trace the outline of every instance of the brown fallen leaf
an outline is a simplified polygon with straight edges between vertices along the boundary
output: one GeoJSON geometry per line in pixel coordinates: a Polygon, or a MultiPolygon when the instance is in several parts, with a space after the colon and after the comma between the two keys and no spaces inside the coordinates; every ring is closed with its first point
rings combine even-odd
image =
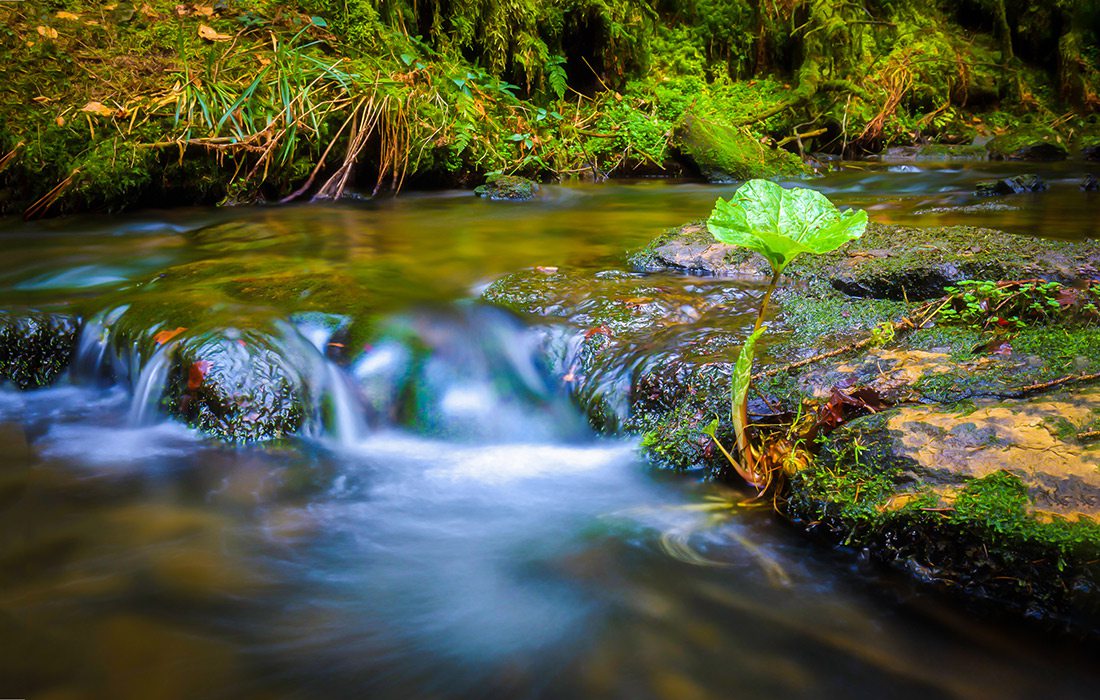
{"type": "Polygon", "coordinates": [[[184,331],[187,330],[186,327],[178,327],[171,330],[163,330],[155,334],[153,338],[154,342],[158,345],[162,345],[170,341],[184,331]]]}
{"type": "Polygon", "coordinates": [[[70,12],[64,11],[58,11],[55,16],[58,19],[64,20],[75,21],[80,19],[79,15],[70,12]]]}
{"type": "Polygon", "coordinates": [[[188,5],[184,4],[177,4],[175,7],[175,12],[177,15],[182,17],[191,14],[192,10],[188,5]]]}
{"type": "Polygon", "coordinates": [[[40,95],[33,98],[32,101],[38,103],[47,103],[51,101],[51,98],[44,96],[40,95]]]}
{"type": "Polygon", "coordinates": [[[144,3],[140,8],[141,14],[148,19],[155,19],[160,16],[158,12],[150,5],[148,3],[144,3]]]}
{"type": "Polygon", "coordinates": [[[212,17],[215,13],[214,8],[210,6],[192,5],[191,8],[194,14],[206,17],[212,17]]]}
{"type": "Polygon", "coordinates": [[[213,42],[228,41],[232,39],[232,35],[222,34],[211,27],[204,24],[199,26],[198,31],[199,37],[205,40],[213,42]]]}
{"type": "Polygon", "coordinates": [[[64,126],[66,122],[64,118],[65,117],[59,116],[55,119],[55,124],[56,122],[57,126],[62,127],[64,126]]]}
{"type": "Polygon", "coordinates": [[[37,33],[45,38],[52,39],[56,39],[59,35],[56,29],[46,26],[37,26],[36,29],[37,33]]]}
{"type": "Polygon", "coordinates": [[[89,113],[99,115],[97,116],[114,117],[117,111],[97,101],[91,101],[81,108],[81,112],[89,113]]]}

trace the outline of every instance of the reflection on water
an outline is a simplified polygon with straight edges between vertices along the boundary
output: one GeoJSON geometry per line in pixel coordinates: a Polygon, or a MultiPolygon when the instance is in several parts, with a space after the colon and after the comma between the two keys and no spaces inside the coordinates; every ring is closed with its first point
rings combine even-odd
{"type": "MultiPolygon", "coordinates": [[[[602,270],[621,266],[621,254],[665,227],[704,216],[722,187],[644,183],[593,188],[553,188],[534,204],[489,203],[466,196],[413,196],[372,204],[166,214],[13,226],[1,235],[0,306],[61,304],[89,310],[102,295],[143,282],[170,264],[274,256],[287,267],[309,260],[339,261],[342,270],[369,270],[372,288],[347,288],[347,296],[371,294],[388,314],[375,328],[375,343],[351,365],[319,364],[328,386],[345,387],[325,400],[362,409],[307,438],[242,448],[217,444],[173,422],[135,423],[130,388],[72,384],[24,394],[0,388],[0,696],[47,698],[615,697],[620,698],[835,697],[1088,697],[1100,679],[1092,648],[974,619],[953,606],[849,566],[850,559],[820,550],[759,509],[735,510],[714,504],[739,498],[713,487],[650,473],[631,442],[593,435],[535,362],[536,338],[512,319],[463,301],[501,273],[533,265],[602,270]],[[222,223],[217,241],[193,230],[192,224],[222,223]]],[[[1072,166],[1055,166],[1048,194],[1005,200],[1016,212],[917,214],[919,208],[967,206],[975,169],[891,172],[887,163],[814,181],[841,202],[871,207],[879,220],[1008,222],[1058,235],[1089,234],[1088,201],[1070,190],[1072,166]]],[[[715,282],[661,280],[692,303],[723,292],[715,282]]],[[[654,365],[673,345],[657,337],[623,368],[654,365]]],[[[326,347],[333,331],[299,321],[303,341],[326,347]]],[[[717,323],[704,308],[696,323],[717,323]]]]}

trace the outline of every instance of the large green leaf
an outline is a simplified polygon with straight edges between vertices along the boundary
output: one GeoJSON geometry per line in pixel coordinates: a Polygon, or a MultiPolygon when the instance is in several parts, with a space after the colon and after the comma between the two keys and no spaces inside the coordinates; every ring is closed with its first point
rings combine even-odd
{"type": "Polygon", "coordinates": [[[825,253],[836,249],[848,241],[860,237],[867,226],[867,213],[861,210],[841,212],[823,195],[813,190],[802,188],[786,189],[768,180],[750,180],[740,187],[729,201],[719,199],[707,223],[711,234],[720,242],[749,248],[767,258],[775,273],[780,273],[794,258],[803,253],[825,253]]]}

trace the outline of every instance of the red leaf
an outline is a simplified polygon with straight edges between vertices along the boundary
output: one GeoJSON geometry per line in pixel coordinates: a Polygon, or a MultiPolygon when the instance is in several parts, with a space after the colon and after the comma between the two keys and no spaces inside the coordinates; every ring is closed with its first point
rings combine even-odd
{"type": "Polygon", "coordinates": [[[199,360],[190,365],[188,376],[188,380],[187,389],[192,390],[198,389],[201,386],[206,375],[212,366],[211,362],[199,360]]]}

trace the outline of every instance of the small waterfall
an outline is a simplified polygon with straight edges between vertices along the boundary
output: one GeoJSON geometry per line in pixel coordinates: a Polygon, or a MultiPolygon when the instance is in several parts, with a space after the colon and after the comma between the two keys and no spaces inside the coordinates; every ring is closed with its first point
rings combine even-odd
{"type": "Polygon", "coordinates": [[[141,368],[133,384],[131,407],[129,414],[129,422],[131,426],[137,427],[151,424],[161,417],[160,404],[164,394],[171,365],[172,352],[175,343],[162,345],[141,368]]]}
{"type": "Polygon", "coordinates": [[[510,314],[498,309],[473,305],[460,305],[447,309],[425,310],[391,318],[383,327],[380,339],[352,365],[352,372],[380,420],[423,434],[459,441],[525,442],[535,440],[569,440],[589,435],[587,425],[544,363],[538,334],[510,314]]]}

